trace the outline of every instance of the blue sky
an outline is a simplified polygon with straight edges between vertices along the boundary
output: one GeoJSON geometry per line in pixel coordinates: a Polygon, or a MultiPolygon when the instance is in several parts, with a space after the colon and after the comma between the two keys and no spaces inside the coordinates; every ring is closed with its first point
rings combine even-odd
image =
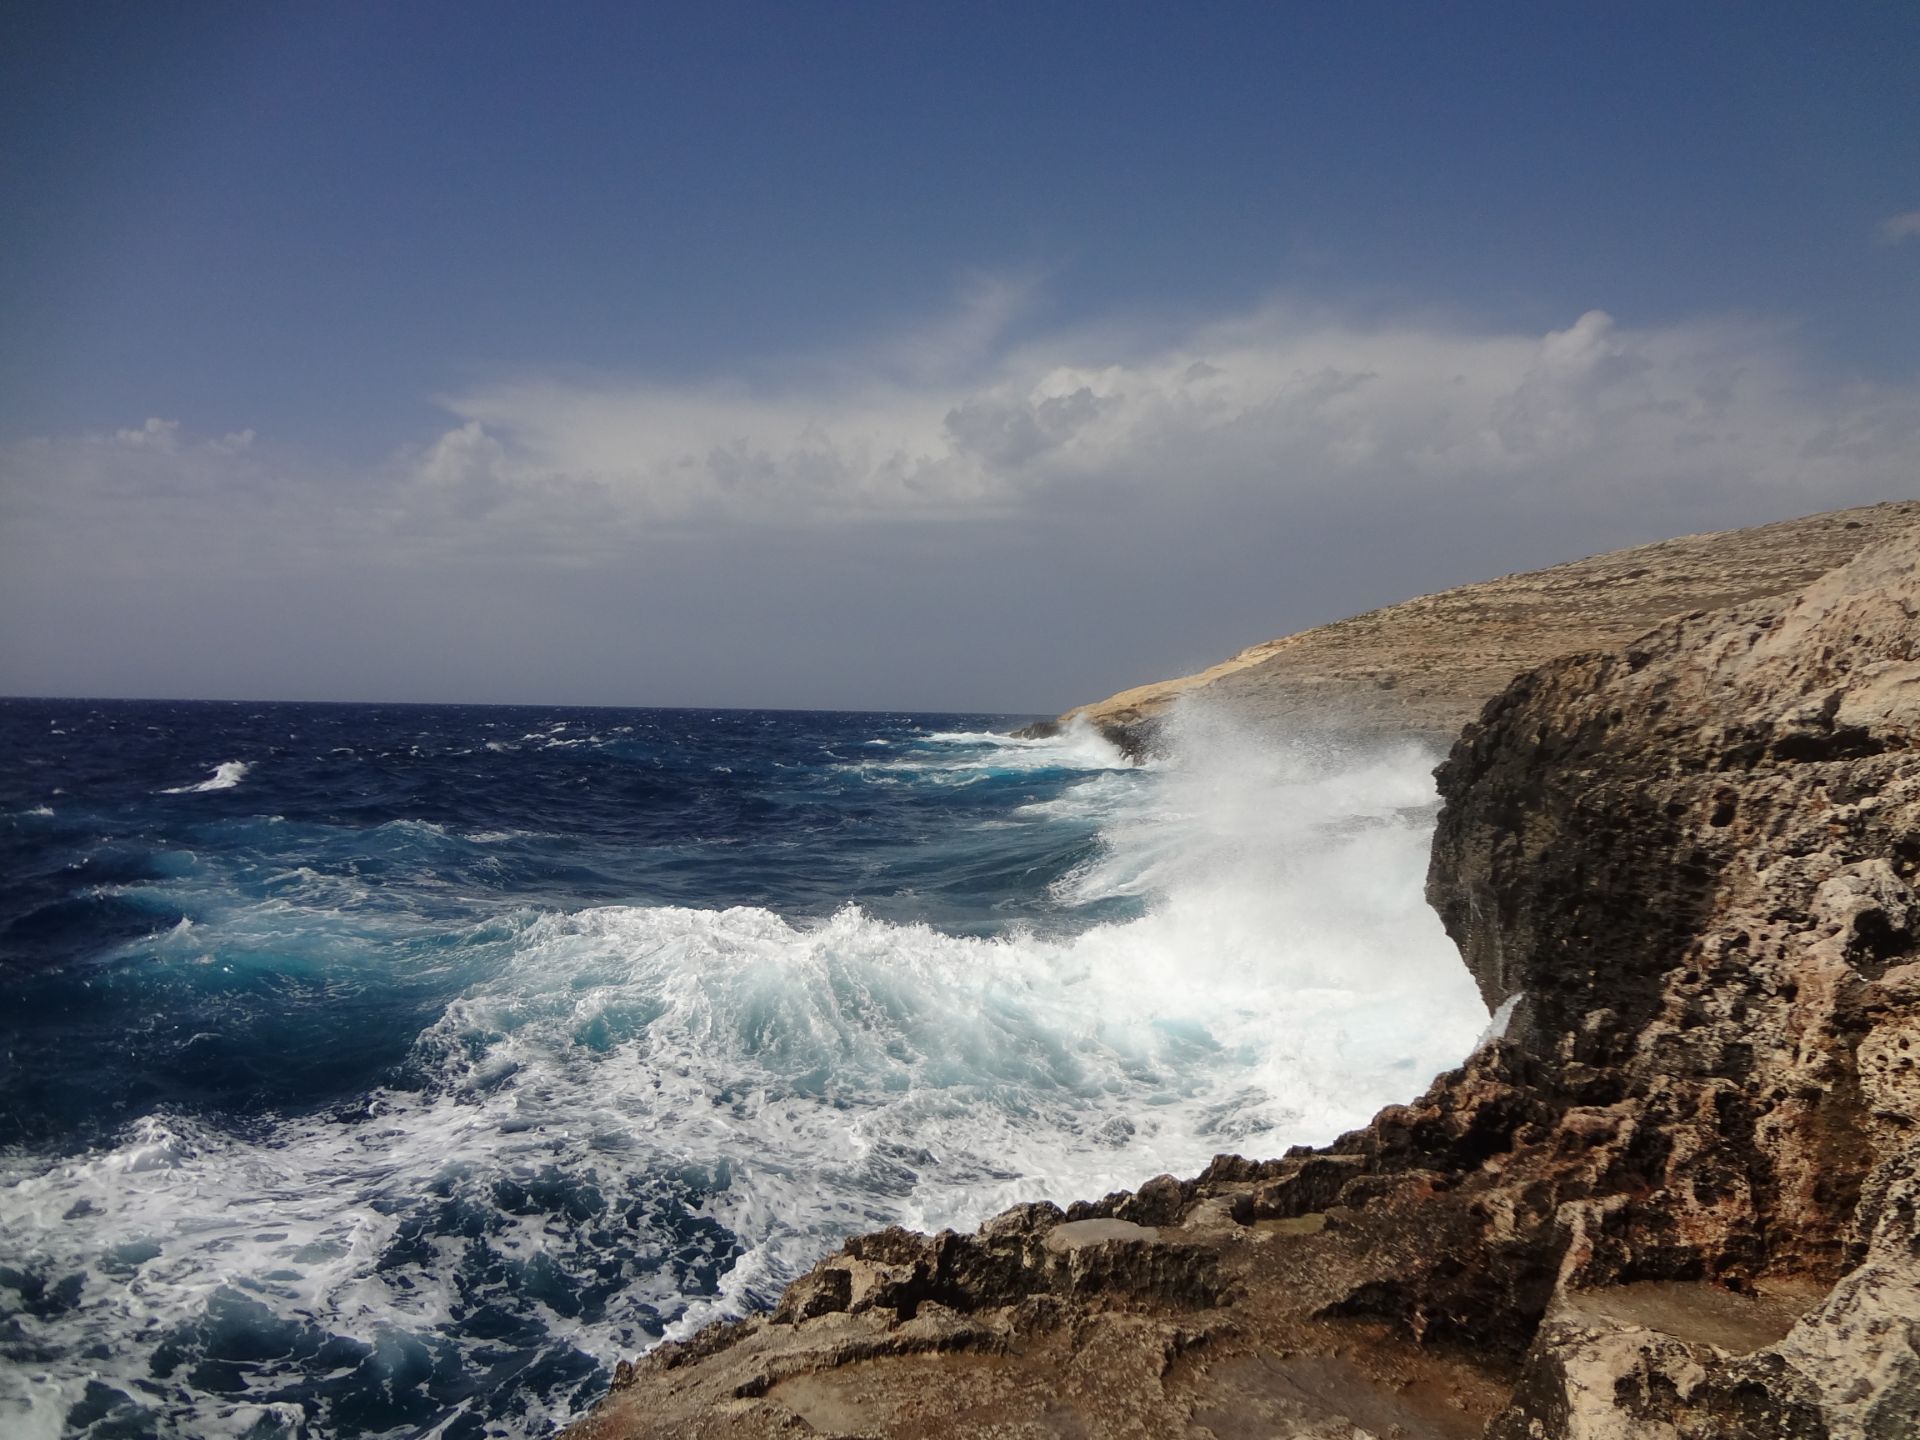
{"type": "Polygon", "coordinates": [[[1427,588],[1639,540],[1920,491],[1920,8],[1909,6],[416,5],[16,6],[0,62],[0,447],[0,691],[1048,709],[1214,659],[1244,643],[1427,588]]]}

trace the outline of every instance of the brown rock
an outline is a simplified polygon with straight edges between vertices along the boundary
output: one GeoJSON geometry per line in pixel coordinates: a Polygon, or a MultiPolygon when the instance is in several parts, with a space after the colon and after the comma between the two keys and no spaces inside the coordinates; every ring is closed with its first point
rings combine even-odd
{"type": "Polygon", "coordinates": [[[1506,1030],[1421,1095],[1325,1148],[1261,1162],[1221,1156],[1192,1182],[1163,1177],[1088,1205],[1017,1207],[968,1236],[887,1231],[856,1239],[793,1286],[774,1315],[716,1328],[648,1355],[576,1434],[595,1437],[837,1435],[1434,1437],[1892,1440],[1920,1433],[1920,653],[1920,537],[1870,551],[1794,596],[1670,620],[1617,653],[1567,656],[1519,678],[1467,728],[1446,763],[1428,893],[1506,1030]]]}
{"type": "Polygon", "coordinates": [[[1920,519],[1920,502],[1908,501],[1828,513],[1748,529],[1676,538],[1432,594],[1253,646],[1200,673],[1136,687],[1021,731],[1039,738],[1079,719],[1095,725],[1134,759],[1161,748],[1161,729],[1177,699],[1191,695],[1250,728],[1335,729],[1344,734],[1422,734],[1446,742],[1519,672],[1571,652],[1617,648],[1670,616],[1789,593],[1920,519]]]}

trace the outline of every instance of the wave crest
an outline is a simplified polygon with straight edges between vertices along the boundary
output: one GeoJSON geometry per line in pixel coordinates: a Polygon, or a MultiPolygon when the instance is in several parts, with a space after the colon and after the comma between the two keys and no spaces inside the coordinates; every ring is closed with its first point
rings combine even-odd
{"type": "Polygon", "coordinates": [[[164,789],[162,794],[184,794],[212,792],[233,788],[240,784],[251,768],[250,762],[232,760],[219,763],[209,778],[199,783],[164,789]]]}
{"type": "MultiPolygon", "coordinates": [[[[179,1433],[214,1433],[280,1400],[304,1375],[342,1396],[381,1397],[394,1427],[422,1431],[467,1404],[531,1432],[592,1400],[614,1359],[763,1301],[844,1235],[891,1224],[968,1227],[1015,1200],[1080,1198],[1202,1165],[1215,1152],[1271,1153],[1353,1127],[1469,1052],[1486,1021],[1472,983],[1420,895],[1433,812],[1429,754],[1413,746],[1350,753],[1256,741],[1194,719],[1177,734],[1172,762],[1138,771],[1079,736],[1028,742],[965,732],[922,738],[902,763],[965,773],[1084,770],[1038,812],[1099,836],[1088,858],[1058,885],[1071,906],[1133,913],[1067,934],[971,938],[846,907],[819,921],[762,909],[611,905],[569,912],[507,911],[441,940],[470,980],[416,1035],[403,1079],[336,1113],[270,1116],[236,1133],[182,1114],[153,1114],[92,1155],[54,1161],[0,1156],[0,1244],[50,1293],[68,1284],[76,1303],[35,1321],[36,1333],[76,1356],[100,1333],[125,1339],[86,1372],[160,1408],[179,1433]],[[152,1376],[168,1354],[220,1361],[232,1387],[218,1398],[152,1376]],[[505,1334],[522,1360],[483,1398],[469,1392],[505,1334]],[[270,1336],[243,1365],[220,1359],[234,1333],[270,1336]]],[[[36,1414],[64,1414],[89,1382],[65,1371],[57,1393],[29,1385],[36,1414]]],[[[237,785],[247,767],[236,760],[179,793],[237,785]]],[[[268,921],[284,909],[295,875],[259,903],[268,921]]],[[[445,833],[415,822],[404,838],[447,841],[445,833]]]]}

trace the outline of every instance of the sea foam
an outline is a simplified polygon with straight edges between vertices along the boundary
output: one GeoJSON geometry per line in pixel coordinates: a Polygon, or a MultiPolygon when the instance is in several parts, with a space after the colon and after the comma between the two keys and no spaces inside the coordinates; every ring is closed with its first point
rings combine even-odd
{"type": "MultiPolygon", "coordinates": [[[[499,916],[454,939],[476,958],[473,981],[415,1039],[410,1084],[376,1091],[352,1114],[271,1117],[238,1132],[165,1111],[135,1123],[113,1145],[77,1158],[0,1160],[0,1246],[74,1297],[36,1321],[36,1336],[64,1354],[83,1353],[90,1333],[123,1337],[108,1356],[0,1384],[0,1417],[34,1434],[101,1383],[152,1406],[174,1434],[299,1434],[275,1407],[295,1374],[389,1397],[423,1427],[470,1403],[534,1430],[589,1403],[610,1363],[667,1335],[770,1301],[786,1281],[846,1235],[888,1224],[969,1227],[1016,1200],[1092,1197],[1167,1170],[1189,1174],[1220,1150],[1259,1154],[1332,1138],[1467,1054],[1487,1021],[1469,978],[1420,895],[1433,814],[1430,753],[1409,745],[1359,751],[1255,741],[1195,714],[1176,725],[1176,758],[1149,771],[1130,770],[1090,731],[1037,742],[966,732],[928,737],[933,752],[866,762],[940,771],[933,784],[1042,767],[1084,771],[1047,812],[1097,828],[1098,845],[1055,889],[1072,906],[1130,902],[1137,915],[1051,936],[1021,931],[985,940],[877,918],[850,904],[824,920],[789,919],[762,907],[611,906],[499,916]],[[168,1356],[218,1356],[238,1345],[215,1394],[168,1356]],[[524,1361],[487,1371],[501,1333],[513,1333],[524,1361]]],[[[246,765],[229,761],[194,791],[237,785],[246,765]]]]}
{"type": "Polygon", "coordinates": [[[220,763],[209,778],[199,783],[164,789],[161,793],[168,794],[202,793],[229,789],[238,786],[246,776],[251,767],[248,762],[233,760],[220,763]]]}

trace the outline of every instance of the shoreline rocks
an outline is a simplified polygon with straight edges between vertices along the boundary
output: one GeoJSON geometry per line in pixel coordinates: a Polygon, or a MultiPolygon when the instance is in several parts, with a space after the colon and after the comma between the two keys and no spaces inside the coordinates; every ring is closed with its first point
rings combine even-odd
{"type": "Polygon", "coordinates": [[[1890,1440],[1920,1432],[1920,599],[1920,533],[1863,552],[1796,595],[1672,618],[1615,652],[1562,657],[1518,677],[1464,731],[1444,765],[1428,894],[1502,1025],[1463,1065],[1329,1146],[1260,1161],[1225,1155],[1188,1181],[1166,1175],[1092,1203],[1018,1206],[969,1234],[859,1236],[792,1285],[775,1313],[715,1327],[623,1367],[613,1395],[570,1433],[582,1440],[648,1436],[856,1435],[1425,1437],[1890,1440]]]}

